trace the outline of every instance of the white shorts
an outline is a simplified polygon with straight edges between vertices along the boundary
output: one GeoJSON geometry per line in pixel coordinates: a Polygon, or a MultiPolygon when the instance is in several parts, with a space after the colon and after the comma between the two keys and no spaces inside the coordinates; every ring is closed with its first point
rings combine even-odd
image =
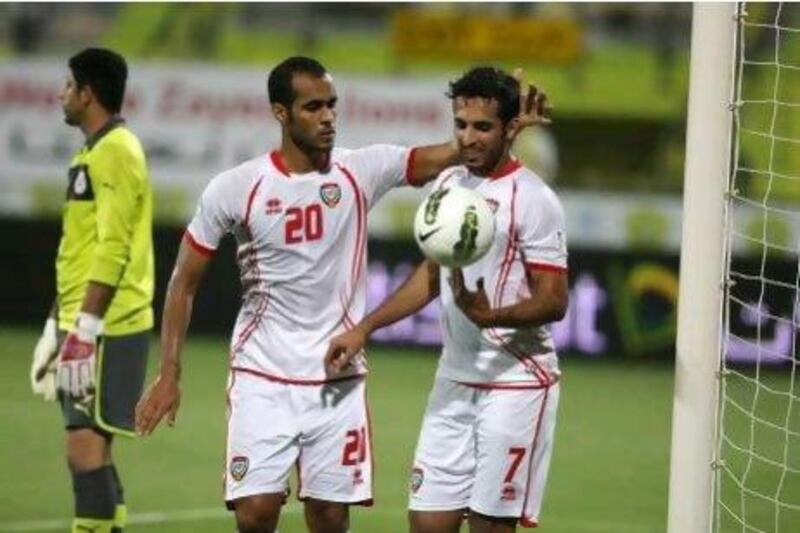
{"type": "Polygon", "coordinates": [[[462,384],[441,378],[435,381],[424,417],[411,474],[409,508],[415,511],[447,511],[467,508],[484,515],[496,517],[517,517],[524,528],[537,526],[551,456],[560,388],[558,383],[546,388],[531,389],[489,388],[462,384]]]}
{"type": "Polygon", "coordinates": [[[286,492],[291,468],[296,465],[298,474],[298,497],[345,503],[372,505],[372,457],[371,436],[366,401],[365,379],[360,377],[318,385],[303,385],[278,383],[244,371],[233,371],[229,379],[229,394],[228,431],[224,483],[225,499],[230,509],[233,500],[254,495],[286,492]]]}

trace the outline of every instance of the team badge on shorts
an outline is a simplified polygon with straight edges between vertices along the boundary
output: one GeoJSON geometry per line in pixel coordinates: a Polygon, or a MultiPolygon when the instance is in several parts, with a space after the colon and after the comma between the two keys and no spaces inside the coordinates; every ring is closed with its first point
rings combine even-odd
{"type": "Polygon", "coordinates": [[[506,501],[512,501],[516,499],[517,492],[515,487],[512,483],[507,483],[503,488],[501,492],[501,500],[506,501]]]}
{"type": "Polygon", "coordinates": [[[339,185],[335,183],[325,183],[320,186],[320,196],[322,200],[328,207],[332,208],[336,206],[341,199],[341,189],[339,185]]]}
{"type": "Polygon", "coordinates": [[[236,481],[241,481],[245,476],[248,470],[249,466],[249,459],[244,456],[236,456],[231,459],[230,466],[230,471],[232,478],[236,481]]]}
{"type": "Polygon", "coordinates": [[[424,480],[424,473],[422,469],[417,467],[413,467],[410,480],[410,488],[413,494],[417,492],[421,486],[424,480]]]}

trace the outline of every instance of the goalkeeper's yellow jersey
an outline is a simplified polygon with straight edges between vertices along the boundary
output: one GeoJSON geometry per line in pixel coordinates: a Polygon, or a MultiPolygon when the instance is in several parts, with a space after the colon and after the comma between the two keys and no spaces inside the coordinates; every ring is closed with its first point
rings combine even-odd
{"type": "Polygon", "coordinates": [[[73,158],[68,175],[68,187],[63,212],[63,228],[56,261],[58,319],[59,329],[68,330],[72,328],[82,304],[89,281],[95,281],[117,288],[104,318],[106,335],[125,335],[153,328],[154,259],[152,239],[152,191],[144,152],[136,136],[126,128],[121,117],[113,117],[101,130],[87,140],[86,144],[73,158]]]}

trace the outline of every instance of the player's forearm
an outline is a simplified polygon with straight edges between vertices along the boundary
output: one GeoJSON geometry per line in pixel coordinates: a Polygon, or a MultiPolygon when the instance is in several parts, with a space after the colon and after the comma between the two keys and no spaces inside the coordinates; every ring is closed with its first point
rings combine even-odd
{"type": "Polygon", "coordinates": [[[101,318],[104,317],[116,290],[116,287],[96,281],[89,281],[82,305],[81,311],[101,318]]]}
{"type": "Polygon", "coordinates": [[[160,374],[164,378],[168,377],[179,381],[181,372],[181,353],[190,321],[194,298],[196,289],[174,274],[170,281],[165,300],[161,331],[161,351],[160,374]]]}
{"type": "Polygon", "coordinates": [[[536,327],[559,321],[564,317],[567,309],[567,298],[538,298],[532,297],[511,305],[492,310],[489,326],[515,328],[536,327]]]}
{"type": "Polygon", "coordinates": [[[455,141],[435,145],[423,146],[415,148],[413,167],[413,172],[410,182],[417,184],[423,184],[436,178],[437,175],[445,169],[458,163],[459,159],[458,149],[455,141]]]}
{"type": "Polygon", "coordinates": [[[369,333],[394,323],[420,310],[439,295],[438,274],[438,266],[432,265],[425,260],[404,283],[401,287],[376,309],[362,320],[361,324],[369,333]]]}

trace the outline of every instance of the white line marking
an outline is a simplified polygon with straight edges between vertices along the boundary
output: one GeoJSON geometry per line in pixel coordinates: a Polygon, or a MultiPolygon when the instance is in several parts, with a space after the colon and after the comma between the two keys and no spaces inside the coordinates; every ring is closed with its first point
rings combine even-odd
{"type": "MultiPolygon", "coordinates": [[[[159,524],[203,520],[215,520],[228,519],[233,520],[233,514],[221,505],[218,507],[194,509],[155,511],[128,515],[128,525],[135,525],[159,524]]],[[[543,518],[545,523],[553,524],[560,529],[579,531],[583,533],[648,533],[661,530],[656,524],[610,522],[595,520],[577,520],[570,518],[547,515],[543,518]]],[[[0,522],[0,531],[7,532],[40,531],[63,531],[71,528],[72,519],[51,519],[26,521],[0,522]]],[[[407,510],[403,508],[378,507],[363,511],[368,514],[392,515],[405,516],[407,510]]],[[[302,512],[302,506],[298,503],[290,503],[283,507],[282,514],[296,514],[302,512]]]]}

